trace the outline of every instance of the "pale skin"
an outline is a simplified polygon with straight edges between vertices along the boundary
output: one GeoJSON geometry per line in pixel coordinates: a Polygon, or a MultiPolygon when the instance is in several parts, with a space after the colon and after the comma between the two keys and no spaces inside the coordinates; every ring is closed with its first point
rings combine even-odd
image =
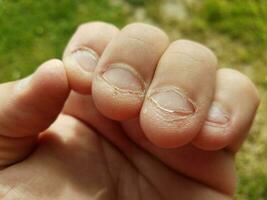
{"type": "Polygon", "coordinates": [[[245,76],[237,71],[229,69],[219,69],[215,55],[207,47],[188,40],[179,40],[171,42],[163,31],[150,25],[137,23],[128,25],[121,30],[110,24],[99,22],[81,24],[65,49],[63,60],[50,60],[41,65],[33,75],[25,79],[0,85],[0,167],[0,199],[7,200],[74,200],[102,199],[109,200],[197,200],[202,199],[231,200],[236,188],[235,156],[245,139],[253,120],[260,101],[255,85],[245,76]]]}

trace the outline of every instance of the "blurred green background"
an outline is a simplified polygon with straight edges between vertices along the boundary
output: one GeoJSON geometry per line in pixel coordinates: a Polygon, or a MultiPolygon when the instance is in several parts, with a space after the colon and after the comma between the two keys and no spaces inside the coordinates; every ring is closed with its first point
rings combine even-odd
{"type": "Polygon", "coordinates": [[[237,69],[249,76],[257,85],[262,97],[262,104],[248,140],[239,154],[237,160],[239,179],[238,191],[236,195],[236,200],[267,200],[267,133],[267,97],[267,0],[123,0],[59,0],[55,1],[41,0],[0,0],[0,82],[21,78],[32,72],[41,62],[54,57],[60,58],[63,50],[69,38],[80,23],[95,20],[101,20],[113,23],[120,27],[132,21],[142,21],[156,25],[167,31],[172,39],[185,38],[195,40],[205,44],[215,51],[219,58],[221,67],[229,67],[237,69]]]}

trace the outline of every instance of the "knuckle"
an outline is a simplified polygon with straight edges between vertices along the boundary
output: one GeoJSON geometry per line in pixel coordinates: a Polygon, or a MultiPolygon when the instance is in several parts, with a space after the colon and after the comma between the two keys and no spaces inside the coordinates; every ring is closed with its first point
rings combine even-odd
{"type": "Polygon", "coordinates": [[[54,66],[62,67],[63,66],[63,62],[59,59],[55,58],[53,58],[49,60],[44,63],[43,64],[43,65],[54,66]]]}
{"type": "Polygon", "coordinates": [[[113,30],[117,31],[118,29],[115,25],[108,23],[99,21],[95,21],[93,22],[87,22],[80,24],[77,28],[77,32],[81,32],[86,31],[93,29],[102,30],[113,30]]]}
{"type": "Polygon", "coordinates": [[[234,69],[224,68],[225,69],[220,69],[221,76],[225,77],[226,80],[225,81],[229,83],[227,84],[232,84],[237,86],[239,91],[242,93],[248,94],[248,96],[254,100],[256,107],[258,107],[261,101],[260,95],[258,90],[256,86],[249,77],[248,77],[242,73],[234,69]]]}
{"type": "Polygon", "coordinates": [[[166,33],[157,27],[148,24],[142,23],[133,23],[124,27],[122,31],[123,32],[135,38],[144,38],[148,40],[157,41],[168,41],[169,39],[166,33]]]}
{"type": "Polygon", "coordinates": [[[218,61],[216,56],[213,52],[212,50],[211,50],[207,47],[199,43],[192,41],[184,39],[180,39],[182,40],[177,40],[172,43],[171,44],[169,48],[170,49],[169,51],[174,53],[181,54],[182,54],[188,57],[192,60],[199,61],[206,64],[202,66],[206,68],[211,68],[211,70],[213,70],[217,68],[217,65],[218,61]]]}

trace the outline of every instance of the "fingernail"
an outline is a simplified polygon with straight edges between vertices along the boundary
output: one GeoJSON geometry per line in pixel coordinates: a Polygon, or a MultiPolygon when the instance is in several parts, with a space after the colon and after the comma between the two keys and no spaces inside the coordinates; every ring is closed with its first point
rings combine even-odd
{"type": "Polygon", "coordinates": [[[30,82],[32,78],[32,75],[31,75],[27,77],[19,81],[19,82],[16,88],[18,91],[21,90],[22,90],[27,87],[27,86],[30,82]]]}
{"type": "Polygon", "coordinates": [[[215,103],[214,102],[209,111],[208,117],[206,121],[207,124],[210,125],[223,125],[223,126],[227,124],[229,121],[229,116],[222,108],[222,107],[215,103]]]}
{"type": "Polygon", "coordinates": [[[125,64],[114,64],[109,66],[107,71],[104,72],[102,76],[103,76],[104,80],[105,80],[111,85],[115,87],[120,90],[130,91],[135,92],[142,92],[144,89],[144,84],[141,78],[137,73],[133,71],[131,67],[125,64]]]}
{"type": "Polygon", "coordinates": [[[177,89],[162,89],[161,90],[154,93],[150,97],[152,101],[157,107],[166,112],[173,113],[174,113],[181,117],[186,117],[195,113],[196,109],[192,101],[188,98],[181,92],[177,89]]]}
{"type": "Polygon", "coordinates": [[[78,65],[83,69],[88,72],[93,72],[97,64],[98,60],[98,56],[96,52],[91,49],[83,47],[84,48],[81,48],[72,52],[71,56],[75,59],[78,65]]]}

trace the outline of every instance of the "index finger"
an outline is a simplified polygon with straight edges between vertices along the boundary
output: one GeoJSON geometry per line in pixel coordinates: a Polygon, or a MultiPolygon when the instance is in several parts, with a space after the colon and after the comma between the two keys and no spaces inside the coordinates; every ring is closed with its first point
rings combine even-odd
{"type": "Polygon", "coordinates": [[[119,31],[119,29],[113,25],[107,23],[101,22],[93,22],[80,25],[70,40],[64,52],[63,56],[63,60],[66,70],[70,86],[74,90],[80,93],[89,94],[91,90],[91,82],[92,74],[98,62],[99,58],[106,47],[113,38],[119,31]]]}

